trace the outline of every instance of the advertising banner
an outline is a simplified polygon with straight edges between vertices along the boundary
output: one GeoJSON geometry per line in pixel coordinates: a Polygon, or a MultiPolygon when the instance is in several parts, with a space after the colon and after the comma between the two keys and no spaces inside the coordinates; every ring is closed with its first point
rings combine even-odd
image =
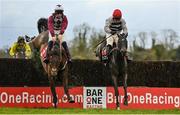
{"type": "MultiPolygon", "coordinates": [[[[122,87],[119,87],[119,94],[120,94],[118,98],[120,103],[120,108],[123,109],[180,109],[180,88],[158,88],[136,87],[128,87],[128,106],[123,105],[124,97],[124,91],[122,87]]],[[[61,108],[86,108],[84,109],[93,108],[106,108],[115,109],[116,107],[116,98],[115,96],[113,87],[78,87],[70,88],[69,91],[70,95],[75,101],[75,103],[68,103],[67,97],[64,93],[64,91],[63,87],[57,87],[56,90],[58,98],[58,107],[61,108]]],[[[0,107],[18,107],[43,108],[52,107],[52,97],[51,92],[49,87],[0,87],[0,107]]]]}
{"type": "MultiPolygon", "coordinates": [[[[49,87],[1,87],[0,90],[0,107],[34,107],[32,108],[39,107],[41,108],[46,107],[53,107],[52,104],[52,97],[51,92],[49,87]]],[[[75,103],[68,103],[67,97],[64,93],[64,89],[62,87],[58,88],[60,87],[56,88],[56,91],[58,99],[58,107],[65,108],[82,108],[83,106],[83,102],[82,104],[83,98],[82,92],[83,88],[84,87],[78,87],[70,88],[69,91],[70,95],[75,101],[75,103]]]]}
{"type": "MultiPolygon", "coordinates": [[[[123,105],[124,96],[124,92],[123,88],[119,88],[119,92],[120,96],[119,95],[120,108],[123,109],[170,109],[179,108],[180,110],[180,88],[151,88],[143,87],[145,88],[135,87],[130,87],[132,88],[128,88],[128,106],[123,105]]],[[[117,106],[115,105],[116,99],[114,93],[114,89],[111,87],[107,87],[107,108],[114,108],[117,106]]]]}

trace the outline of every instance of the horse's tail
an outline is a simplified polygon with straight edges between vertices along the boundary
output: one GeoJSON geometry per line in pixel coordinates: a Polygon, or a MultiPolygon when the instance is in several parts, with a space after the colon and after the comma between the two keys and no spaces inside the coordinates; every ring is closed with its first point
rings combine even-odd
{"type": "Polygon", "coordinates": [[[37,23],[38,31],[40,33],[41,33],[48,30],[48,19],[46,18],[40,18],[37,23]]]}

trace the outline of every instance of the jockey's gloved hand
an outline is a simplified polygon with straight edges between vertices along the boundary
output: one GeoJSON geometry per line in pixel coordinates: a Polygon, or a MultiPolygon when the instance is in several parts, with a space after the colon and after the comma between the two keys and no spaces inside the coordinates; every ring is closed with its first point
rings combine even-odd
{"type": "Polygon", "coordinates": [[[112,36],[113,35],[116,34],[116,31],[111,31],[112,36]]]}
{"type": "Polygon", "coordinates": [[[122,36],[124,38],[125,38],[129,35],[127,34],[123,33],[119,35],[122,36]]]}

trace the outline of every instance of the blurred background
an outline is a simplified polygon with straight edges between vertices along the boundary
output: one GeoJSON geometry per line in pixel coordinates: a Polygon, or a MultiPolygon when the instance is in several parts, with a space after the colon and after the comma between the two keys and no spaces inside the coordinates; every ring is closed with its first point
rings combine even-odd
{"type": "Polygon", "coordinates": [[[126,21],[129,35],[127,39],[128,39],[128,50],[131,57],[135,60],[180,60],[180,0],[0,0],[0,58],[9,58],[9,49],[14,42],[16,42],[18,36],[22,36],[26,35],[31,36],[37,36],[38,34],[37,23],[38,19],[42,17],[47,18],[53,13],[54,9],[57,4],[62,4],[63,6],[69,22],[69,24],[63,39],[67,41],[74,59],[96,59],[94,52],[94,47],[97,43],[103,39],[105,35],[104,30],[105,20],[112,15],[114,9],[118,8],[123,12],[123,17],[126,21]]]}

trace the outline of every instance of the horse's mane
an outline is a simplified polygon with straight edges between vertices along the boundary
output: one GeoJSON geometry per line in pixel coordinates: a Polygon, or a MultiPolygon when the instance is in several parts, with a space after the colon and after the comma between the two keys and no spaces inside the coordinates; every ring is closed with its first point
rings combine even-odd
{"type": "Polygon", "coordinates": [[[40,18],[37,23],[38,31],[40,33],[41,33],[48,30],[48,19],[46,18],[40,18]]]}

